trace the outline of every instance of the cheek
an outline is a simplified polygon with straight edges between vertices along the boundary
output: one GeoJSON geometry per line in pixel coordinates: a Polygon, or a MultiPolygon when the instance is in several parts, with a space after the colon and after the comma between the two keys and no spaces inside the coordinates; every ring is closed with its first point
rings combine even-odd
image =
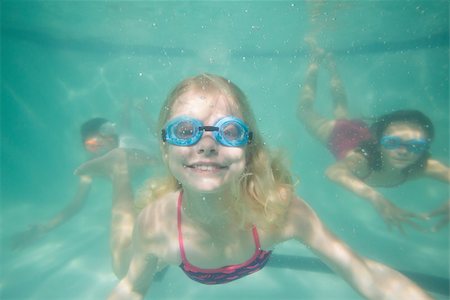
{"type": "Polygon", "coordinates": [[[410,158],[411,162],[411,164],[413,164],[417,162],[421,157],[421,155],[417,154],[411,154],[410,158]]]}
{"type": "Polygon", "coordinates": [[[230,165],[230,170],[234,173],[242,174],[244,172],[246,164],[246,155],[244,150],[240,148],[231,148],[232,150],[228,152],[228,157],[230,165]]]}
{"type": "Polygon", "coordinates": [[[420,159],[420,155],[413,154],[408,152],[409,153],[399,153],[395,152],[398,150],[383,150],[381,151],[382,159],[400,168],[404,168],[409,166],[415,163],[420,159]]]}
{"type": "Polygon", "coordinates": [[[386,150],[383,148],[381,148],[381,157],[384,158],[388,158],[393,156],[394,151],[392,150],[386,150]]]}
{"type": "Polygon", "coordinates": [[[185,163],[185,159],[188,155],[188,147],[173,147],[169,146],[164,155],[164,159],[171,173],[172,173],[176,178],[178,174],[184,167],[185,163]]]}

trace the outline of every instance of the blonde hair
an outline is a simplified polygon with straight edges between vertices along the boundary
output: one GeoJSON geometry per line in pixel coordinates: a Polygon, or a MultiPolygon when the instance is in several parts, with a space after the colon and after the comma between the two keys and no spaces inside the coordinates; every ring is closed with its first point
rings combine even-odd
{"type": "MultiPolygon", "coordinates": [[[[253,132],[253,139],[246,147],[246,154],[247,160],[245,172],[236,184],[233,192],[235,196],[231,208],[236,214],[241,225],[257,224],[261,226],[280,224],[293,196],[293,186],[291,176],[282,162],[281,155],[272,155],[267,148],[257,128],[255,119],[246,97],[239,87],[225,78],[210,74],[202,74],[184,80],[175,87],[168,96],[161,109],[158,124],[158,131],[160,132],[170,117],[171,109],[179,97],[188,91],[195,89],[210,92],[219,92],[227,96],[235,102],[233,103],[242,115],[241,117],[253,132]]],[[[164,179],[151,179],[138,195],[138,203],[145,203],[159,198],[165,194],[181,189],[181,184],[177,182],[176,178],[170,174],[164,179]]],[[[161,151],[164,156],[167,145],[161,141],[161,151]]]]}

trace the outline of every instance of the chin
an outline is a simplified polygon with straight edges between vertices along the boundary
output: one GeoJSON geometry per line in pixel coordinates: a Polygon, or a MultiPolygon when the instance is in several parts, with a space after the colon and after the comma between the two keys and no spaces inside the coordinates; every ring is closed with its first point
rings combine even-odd
{"type": "Polygon", "coordinates": [[[182,186],[188,186],[191,188],[196,190],[201,193],[220,193],[230,189],[230,185],[225,183],[222,181],[203,179],[197,179],[197,181],[191,182],[184,185],[182,186]]]}
{"type": "Polygon", "coordinates": [[[392,162],[391,160],[391,165],[398,169],[404,169],[414,164],[414,161],[405,161],[393,160],[392,162]]]}

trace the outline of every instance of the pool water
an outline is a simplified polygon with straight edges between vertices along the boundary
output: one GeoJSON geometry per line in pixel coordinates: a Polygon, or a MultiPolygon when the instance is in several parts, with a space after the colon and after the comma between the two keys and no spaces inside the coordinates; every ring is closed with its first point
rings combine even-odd
{"type": "MultiPolygon", "coordinates": [[[[431,149],[434,157],[449,165],[449,5],[446,1],[109,1],[1,1],[1,138],[0,299],[105,299],[117,282],[110,265],[109,234],[111,187],[108,181],[96,180],[84,209],[68,222],[21,251],[11,250],[11,237],[31,224],[44,221],[62,209],[75,193],[77,182],[72,170],[87,159],[80,146],[79,125],[90,117],[101,116],[114,120],[118,119],[125,100],[143,101],[149,114],[156,119],[162,102],[170,89],[183,78],[203,72],[216,73],[231,79],[246,92],[268,145],[281,148],[290,162],[294,175],[299,178],[298,192],[317,212],[328,227],[360,254],[389,265],[405,273],[439,299],[449,299],[449,240],[448,227],[437,233],[425,233],[407,229],[405,234],[389,230],[371,207],[362,200],[326,179],[323,172],[334,160],[330,153],[308,134],[295,116],[298,94],[305,75],[309,54],[304,38],[314,33],[320,46],[334,53],[348,95],[351,114],[355,116],[375,116],[398,109],[412,108],[424,111],[433,121],[437,135],[431,149]]],[[[179,268],[171,267],[153,284],[147,299],[362,299],[342,279],[332,273],[304,246],[295,242],[287,242],[276,248],[267,268],[243,279],[224,285],[206,287],[188,279],[179,268]]],[[[448,184],[422,179],[395,188],[379,190],[399,206],[418,212],[431,210],[450,198],[448,184]]],[[[324,114],[332,112],[327,76],[322,72],[319,77],[317,107],[324,114]]],[[[136,120],[135,131],[142,135],[149,135],[145,125],[136,120]]],[[[140,176],[133,185],[139,187],[145,176],[140,176]]]]}

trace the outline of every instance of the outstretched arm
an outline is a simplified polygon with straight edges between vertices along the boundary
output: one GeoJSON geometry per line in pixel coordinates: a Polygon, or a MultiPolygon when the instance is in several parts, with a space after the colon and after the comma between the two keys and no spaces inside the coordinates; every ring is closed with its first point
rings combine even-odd
{"type": "Polygon", "coordinates": [[[143,300],[145,295],[149,287],[158,268],[158,260],[152,256],[148,256],[143,252],[138,251],[135,252],[131,261],[127,275],[122,279],[109,296],[107,300],[143,300]]]}
{"type": "Polygon", "coordinates": [[[293,237],[308,246],[331,268],[340,275],[358,292],[367,299],[404,300],[417,300],[432,299],[422,289],[402,274],[387,266],[360,256],[356,253],[327,229],[314,212],[302,199],[296,199],[299,201],[293,201],[292,207],[289,211],[288,221],[290,225],[288,230],[292,230],[293,237]]]}
{"type": "Polygon", "coordinates": [[[48,221],[43,223],[32,225],[26,230],[18,234],[13,237],[12,245],[13,249],[18,249],[26,246],[35,240],[43,236],[48,232],[59,226],[69,219],[79,211],[85,202],[89,193],[91,185],[92,178],[87,176],[81,176],[76,194],[66,207],[48,221]]]}
{"type": "Polygon", "coordinates": [[[386,198],[375,189],[360,179],[364,175],[369,173],[367,162],[363,155],[353,152],[344,159],[338,161],[332,165],[326,170],[326,174],[329,179],[337,183],[348,190],[353,192],[361,198],[367,200],[379,213],[389,227],[393,226],[398,228],[401,231],[403,231],[402,224],[406,223],[417,229],[420,227],[414,221],[414,219],[424,219],[418,214],[406,211],[398,207],[386,198]]]}
{"type": "Polygon", "coordinates": [[[427,176],[449,184],[450,184],[450,169],[448,166],[437,160],[431,159],[429,159],[425,168],[425,176],[427,176]]]}
{"type": "Polygon", "coordinates": [[[150,216],[150,210],[146,210],[144,209],[139,216],[134,228],[132,245],[133,253],[127,274],[120,281],[109,296],[107,300],[139,300],[144,299],[145,295],[153,280],[155,274],[162,270],[168,265],[162,264],[156,255],[152,254],[152,248],[154,251],[154,241],[152,240],[150,231],[155,228],[154,224],[155,218],[150,216]]]}
{"type": "MultiPolygon", "coordinates": [[[[450,183],[450,168],[441,162],[436,160],[430,159],[427,161],[427,165],[425,169],[425,175],[429,177],[433,178],[446,183],[450,183]]],[[[431,227],[431,231],[434,232],[438,231],[443,228],[449,224],[450,214],[450,198],[442,204],[442,205],[428,213],[424,215],[427,218],[440,218],[435,225],[431,227]]]]}

